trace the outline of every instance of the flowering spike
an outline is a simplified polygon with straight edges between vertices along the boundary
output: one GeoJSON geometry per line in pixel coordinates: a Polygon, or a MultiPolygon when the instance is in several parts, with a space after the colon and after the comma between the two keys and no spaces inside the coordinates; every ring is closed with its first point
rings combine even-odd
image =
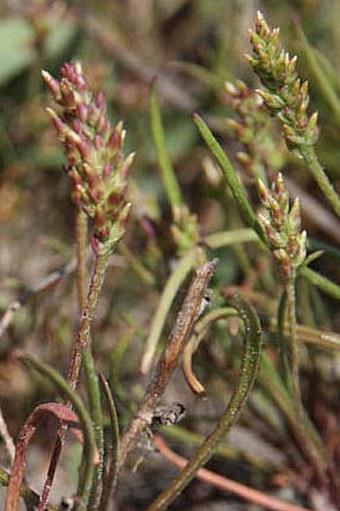
{"type": "Polygon", "coordinates": [[[122,150],[125,133],[120,122],[113,126],[107,117],[106,110],[105,94],[100,92],[94,97],[88,86],[80,63],[72,64],[66,63],[61,70],[61,79],[58,83],[48,72],[43,72],[43,77],[49,88],[55,101],[60,105],[62,111],[59,115],[52,109],[47,109],[60,140],[64,145],[68,164],[65,171],[72,184],[72,196],[75,203],[81,207],[88,217],[92,219],[94,231],[91,240],[92,247],[98,252],[110,252],[124,234],[131,205],[127,201],[127,180],[134,154],[124,157],[122,150]]]}
{"type": "Polygon", "coordinates": [[[301,231],[301,219],[299,201],[296,197],[289,211],[289,200],[287,191],[285,187],[282,175],[279,173],[277,179],[272,185],[270,190],[265,186],[261,180],[257,180],[257,186],[262,204],[265,208],[265,212],[258,213],[257,217],[266,235],[268,242],[272,249],[274,256],[280,263],[281,274],[286,278],[290,278],[293,274],[296,268],[301,265],[306,256],[306,231],[301,231]]]}
{"type": "Polygon", "coordinates": [[[306,114],[309,101],[307,81],[303,81],[298,77],[296,56],[290,57],[280,42],[278,29],[271,29],[267,24],[262,14],[258,12],[254,31],[250,31],[250,40],[254,54],[246,57],[260,79],[266,90],[259,92],[267,109],[281,120],[286,140],[289,146],[296,147],[302,144],[312,145],[316,142],[318,135],[317,123],[312,122],[312,127],[308,129],[311,117],[306,114]]]}

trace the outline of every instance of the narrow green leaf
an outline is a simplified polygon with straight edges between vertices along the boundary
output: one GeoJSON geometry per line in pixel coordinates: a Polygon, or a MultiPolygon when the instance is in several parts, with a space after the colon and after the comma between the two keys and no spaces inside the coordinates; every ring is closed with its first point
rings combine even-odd
{"type": "Polygon", "coordinates": [[[266,238],[253,210],[246,196],[245,190],[239,181],[231,163],[227,156],[207,125],[198,114],[194,114],[193,119],[197,126],[204,140],[216,158],[222,170],[225,183],[229,186],[238,205],[241,213],[246,223],[256,231],[262,240],[266,242],[266,238]]]}
{"type": "Polygon", "coordinates": [[[337,300],[340,300],[340,286],[323,276],[309,268],[303,265],[299,268],[298,272],[299,276],[303,276],[310,282],[327,294],[337,300]]]}
{"type": "Polygon", "coordinates": [[[156,87],[154,84],[151,91],[150,105],[151,113],[151,125],[153,137],[161,170],[165,190],[167,197],[172,209],[173,210],[182,206],[183,202],[181,191],[177,180],[175,172],[170,159],[166,145],[164,132],[159,105],[157,97],[156,87]]]}

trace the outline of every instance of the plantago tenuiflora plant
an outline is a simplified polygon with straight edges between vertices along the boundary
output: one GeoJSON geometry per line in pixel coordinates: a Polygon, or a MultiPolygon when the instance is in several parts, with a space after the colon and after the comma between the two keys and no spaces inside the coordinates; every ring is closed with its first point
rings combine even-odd
{"type": "MultiPolygon", "coordinates": [[[[73,345],[68,377],[68,381],[73,389],[77,386],[81,364],[84,358],[86,379],[100,460],[94,479],[92,497],[93,502],[99,501],[103,454],[103,442],[102,423],[99,390],[90,348],[90,328],[94,311],[103,282],[109,258],[125,232],[130,209],[130,204],[127,198],[128,177],[134,154],[124,157],[123,150],[125,132],[120,122],[113,126],[107,116],[105,96],[102,91],[94,95],[87,84],[80,63],[64,65],[61,70],[61,80],[57,80],[44,70],[43,77],[51,92],[55,103],[59,106],[58,113],[51,108],[47,109],[60,141],[64,147],[67,160],[65,171],[72,185],[72,198],[78,209],[77,237],[78,285],[80,298],[81,318],[80,326],[73,345]],[[84,256],[86,240],[86,218],[92,222],[91,245],[95,254],[95,262],[88,291],[86,297],[85,266],[84,256]]],[[[47,479],[40,503],[40,509],[44,509],[64,438],[64,433],[60,431],[53,455],[47,479]]]]}
{"type": "Polygon", "coordinates": [[[318,139],[319,129],[317,122],[318,112],[308,115],[307,108],[309,103],[308,82],[301,79],[298,74],[297,67],[297,56],[290,58],[289,54],[285,51],[280,41],[279,28],[271,29],[266,22],[263,16],[259,11],[254,30],[250,31],[250,39],[252,46],[253,54],[247,57],[255,72],[259,77],[265,89],[256,91],[262,98],[267,109],[279,119],[282,124],[284,137],[289,147],[296,150],[305,161],[322,191],[339,217],[340,215],[340,199],[319,162],[313,147],[318,139]]]}
{"type": "Polygon", "coordinates": [[[306,257],[306,241],[307,235],[306,231],[301,231],[301,220],[299,204],[299,200],[295,199],[290,209],[289,203],[289,196],[284,184],[283,177],[279,172],[276,182],[272,183],[270,191],[259,178],[257,184],[262,204],[264,208],[264,212],[258,214],[258,219],[266,234],[268,242],[274,256],[279,263],[279,269],[285,283],[289,315],[289,321],[291,333],[290,337],[291,345],[290,349],[291,387],[291,391],[294,397],[297,411],[301,410],[301,401],[299,379],[299,374],[298,349],[296,339],[295,285],[296,273],[298,267],[302,264],[306,257]]]}

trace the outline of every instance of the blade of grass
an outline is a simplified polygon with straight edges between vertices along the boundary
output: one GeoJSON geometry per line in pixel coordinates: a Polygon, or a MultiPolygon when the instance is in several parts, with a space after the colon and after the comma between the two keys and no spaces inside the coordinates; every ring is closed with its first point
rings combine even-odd
{"type": "Polygon", "coordinates": [[[174,169],[171,162],[166,145],[164,132],[159,105],[157,97],[156,84],[154,83],[151,90],[150,106],[151,112],[151,123],[152,133],[157,153],[159,164],[161,169],[164,186],[165,191],[173,213],[178,208],[183,207],[183,200],[174,169]]]}
{"type": "Polygon", "coordinates": [[[323,276],[311,269],[307,267],[302,265],[298,270],[298,275],[302,276],[321,290],[325,293],[339,301],[340,299],[340,286],[327,278],[323,276]]]}
{"type": "Polygon", "coordinates": [[[198,114],[194,114],[193,119],[197,126],[204,140],[216,158],[221,168],[225,184],[229,186],[240,209],[241,214],[248,225],[254,229],[259,236],[261,240],[267,244],[263,231],[251,206],[246,196],[246,193],[237,176],[230,161],[227,157],[224,151],[216,139],[207,125],[198,114]]]}

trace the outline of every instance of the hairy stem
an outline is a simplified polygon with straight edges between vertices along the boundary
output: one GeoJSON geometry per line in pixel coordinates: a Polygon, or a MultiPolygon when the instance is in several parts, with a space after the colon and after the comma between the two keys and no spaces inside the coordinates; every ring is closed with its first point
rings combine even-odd
{"type": "Polygon", "coordinates": [[[119,427],[118,416],[115,404],[109,384],[101,372],[100,374],[100,380],[108,406],[111,428],[110,443],[109,447],[106,451],[107,469],[103,475],[103,488],[99,508],[100,511],[106,511],[111,496],[117,484],[118,466],[119,438],[119,427]]]}
{"type": "Polygon", "coordinates": [[[85,511],[90,495],[94,470],[94,463],[96,452],[95,437],[90,416],[89,415],[84,404],[78,395],[68,382],[66,382],[63,378],[55,369],[27,354],[17,356],[19,360],[32,367],[39,372],[55,385],[59,391],[71,404],[74,408],[82,425],[84,440],[85,463],[84,470],[84,476],[83,483],[78,496],[78,500],[77,511],[85,511]]]}
{"type": "Polygon", "coordinates": [[[79,308],[81,314],[85,307],[86,303],[86,282],[87,278],[86,265],[87,241],[87,217],[83,211],[78,207],[76,217],[76,250],[77,266],[76,275],[78,296],[79,308]]]}
{"type": "Polygon", "coordinates": [[[214,260],[205,264],[198,268],[190,286],[182,307],[177,317],[176,322],[157,365],[155,373],[140,405],[136,413],[130,422],[120,442],[119,457],[119,466],[122,466],[128,454],[134,446],[139,434],[152,422],[154,409],[157,404],[160,397],[163,393],[177,364],[179,356],[191,332],[200,310],[205,291],[218,261],[214,260]]]}
{"type": "Polygon", "coordinates": [[[303,416],[300,387],[299,376],[299,352],[296,334],[296,304],[295,281],[295,271],[293,276],[289,278],[286,287],[286,293],[288,320],[290,333],[289,340],[290,344],[289,357],[289,364],[290,372],[289,385],[294,404],[295,412],[302,429],[304,420],[303,416]]]}
{"type": "MultiPolygon", "coordinates": [[[[72,388],[76,388],[83,353],[87,351],[84,364],[87,387],[92,415],[95,426],[96,438],[100,461],[96,468],[95,477],[98,481],[93,487],[100,489],[99,480],[101,476],[103,451],[102,419],[100,405],[100,397],[97,379],[91,353],[87,348],[90,343],[90,327],[94,310],[104,278],[108,256],[97,255],[87,299],[86,295],[86,257],[87,235],[87,224],[86,217],[82,211],[78,209],[76,220],[76,248],[77,268],[76,272],[79,308],[81,316],[81,326],[74,343],[69,371],[68,380],[72,388]]],[[[65,426],[61,426],[58,431],[39,505],[38,511],[43,511],[47,502],[65,439],[66,430],[65,426]]],[[[80,477],[79,486],[82,482],[80,477]]]]}
{"type": "Polygon", "coordinates": [[[76,387],[78,381],[82,358],[83,353],[86,348],[90,347],[90,328],[93,318],[94,311],[98,300],[99,294],[103,284],[109,256],[106,252],[103,254],[97,254],[96,257],[85,308],[82,314],[81,324],[73,346],[71,362],[68,376],[68,380],[72,388],[76,387]]]}

